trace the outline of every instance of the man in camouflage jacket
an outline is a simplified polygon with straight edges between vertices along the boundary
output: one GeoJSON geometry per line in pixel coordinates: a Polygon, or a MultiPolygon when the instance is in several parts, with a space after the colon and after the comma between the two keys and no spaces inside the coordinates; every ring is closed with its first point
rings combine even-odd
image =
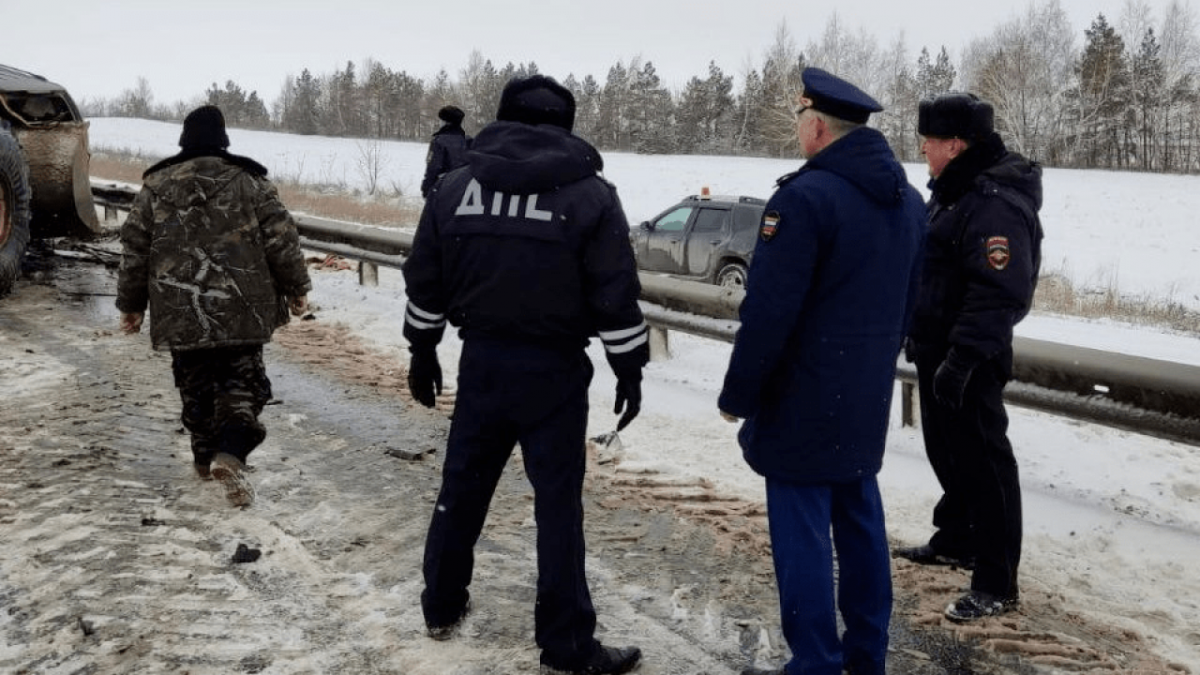
{"type": "Polygon", "coordinates": [[[297,227],[266,176],[267,170],[252,159],[229,154],[223,114],[215,106],[202,106],[186,117],[180,141],[182,151],[145,171],[144,184],[121,231],[123,250],[116,305],[121,312],[121,329],[127,333],[139,333],[147,305],[151,316],[150,333],[154,349],[171,351],[174,379],[182,397],[182,421],[191,434],[194,465],[201,478],[215,477],[224,484],[227,496],[234,505],[245,506],[253,501],[253,491],[242,472],[247,455],[265,438],[266,431],[257,418],[272,392],[262,361],[262,345],[270,340],[274,330],[288,321],[288,310],[297,315],[304,313],[311,284],[300,248],[297,227]]]}

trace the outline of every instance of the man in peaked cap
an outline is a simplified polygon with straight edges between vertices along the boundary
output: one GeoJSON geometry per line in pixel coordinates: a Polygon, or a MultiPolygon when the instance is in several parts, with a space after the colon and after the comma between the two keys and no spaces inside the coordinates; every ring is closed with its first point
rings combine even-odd
{"type": "Polygon", "coordinates": [[[779,593],[782,630],[792,652],[785,668],[748,668],[743,675],[798,673],[829,675],[884,675],[892,601],[891,567],[877,476],[882,464],[897,359],[915,298],[918,266],[925,236],[925,207],[881,133],[864,125],[882,106],[859,88],[816,67],[803,71],[804,93],[796,116],[797,134],[806,164],[781,179],[765,210],[740,312],[740,324],[718,405],[726,420],[744,419],[738,437],[745,461],[765,479],[769,525],[779,593]],[[832,553],[836,548],[841,580],[835,593],[832,553]],[[839,639],[837,611],[844,619],[845,633],[839,639]]]}
{"type": "Polygon", "coordinates": [[[1007,436],[1008,421],[1001,394],[1012,374],[1012,329],[1030,310],[1040,265],[1042,183],[1040,166],[1008,150],[994,128],[993,106],[969,93],[953,92],[920,102],[918,128],[930,174],[929,239],[913,323],[905,353],[917,368],[925,451],[944,494],[932,512],[935,532],[926,544],[897,549],[894,554],[920,564],[951,565],[973,569],[970,590],[946,607],[945,616],[956,621],[970,621],[1014,610],[1019,602],[1018,575],[1022,535],[1021,493],[1016,459],[1007,436]]]}
{"type": "Polygon", "coordinates": [[[466,164],[466,154],[470,147],[472,139],[461,126],[466,113],[456,106],[446,105],[439,110],[437,117],[445,123],[433,136],[426,157],[427,166],[421,186],[422,197],[427,197],[435,182],[444,174],[466,164]]]}
{"type": "Polygon", "coordinates": [[[801,98],[801,111],[808,107],[854,124],[867,124],[870,114],[883,111],[882,106],[873,98],[854,85],[821,69],[811,67],[805,69],[802,74],[803,94],[801,98]]]}
{"type": "Polygon", "coordinates": [[[640,287],[626,220],[615,188],[597,174],[603,166],[596,148],[571,133],[576,107],[572,93],[547,76],[512,79],[502,93],[496,120],[478,133],[464,167],[446,174],[429,193],[404,270],[408,299],[404,335],[410,344],[409,388],[414,400],[432,408],[442,385],[436,350],[448,322],[458,327],[462,343],[457,392],[443,468],[442,482],[426,540],[421,603],[430,637],[450,640],[469,613],[474,546],[479,538],[498,479],[517,443],[535,496],[534,515],[538,529],[535,634],[543,674],[622,674],[639,666],[640,649],[604,646],[595,638],[596,616],[585,575],[582,489],[586,463],[585,438],[592,365],[585,350],[590,338],[598,337],[617,380],[614,411],[619,431],[632,421],[640,410],[642,368],[648,360],[648,329],[638,304],[640,287]]]}

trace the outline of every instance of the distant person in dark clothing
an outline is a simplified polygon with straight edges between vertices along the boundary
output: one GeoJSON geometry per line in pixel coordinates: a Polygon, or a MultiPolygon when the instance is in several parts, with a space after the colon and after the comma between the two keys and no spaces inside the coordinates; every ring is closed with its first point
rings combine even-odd
{"type": "Polygon", "coordinates": [[[453,171],[435,183],[425,203],[410,256],[402,267],[409,299],[403,334],[410,344],[409,388],[414,400],[432,407],[443,380],[436,352],[447,322],[459,328],[462,344],[456,397],[439,493],[426,540],[422,605],[429,636],[449,640],[469,612],[473,556],[499,477],[516,444],[520,445],[526,473],[534,489],[538,566],[534,630],[543,673],[615,674],[628,672],[639,664],[640,649],[604,647],[595,639],[596,615],[585,576],[582,489],[586,465],[585,439],[593,365],[584,351],[591,337],[598,337],[617,380],[615,413],[621,414],[616,427],[622,430],[640,411],[642,369],[649,357],[648,328],[638,304],[640,289],[626,218],[614,187],[598,175],[603,163],[594,147],[571,133],[576,106],[572,94],[552,79],[540,75],[509,81],[502,94],[496,120],[478,133],[464,169],[453,171]]]}
{"type": "Polygon", "coordinates": [[[926,225],[924,203],[880,132],[865,125],[871,113],[883,110],[877,101],[853,85],[816,67],[803,70],[804,91],[795,126],[806,164],[783,178],[765,207],[731,358],[717,405],[726,420],[745,419],[738,437],[746,463],[765,478],[769,528],[779,593],[782,630],[792,653],[784,668],[743,670],[743,675],[825,674],[884,675],[892,601],[891,567],[882,502],[876,477],[882,466],[897,361],[915,296],[926,225]],[[838,612],[846,625],[844,635],[838,636],[838,612]],[[837,555],[838,579],[834,579],[834,551],[837,555]]]}
{"type": "Polygon", "coordinates": [[[969,621],[1010,611],[1019,604],[1018,573],[1022,541],[1022,505],[1017,463],[1007,435],[1008,419],[1001,395],[1012,374],[1014,326],[1029,312],[1038,278],[1043,233],[1038,214],[1042,203],[1042,171],[1038,164],[1008,150],[993,128],[993,107],[970,93],[949,93],[920,103],[918,129],[931,178],[930,229],[919,298],[905,353],[917,367],[923,433],[927,455],[944,494],[933,511],[934,533],[927,544],[897,549],[894,554],[918,563],[973,568],[970,590],[947,607],[944,614],[954,621],[969,621]]]}
{"type": "Polygon", "coordinates": [[[439,110],[438,116],[445,124],[433,135],[426,158],[427,166],[421,186],[422,197],[428,198],[429,193],[438,178],[452,170],[466,164],[467,156],[472,140],[465,132],[461,125],[465,114],[459,107],[448,105],[439,110]]]}
{"type": "Polygon", "coordinates": [[[120,232],[123,249],[116,300],[124,333],[139,333],[148,306],[152,347],[171,351],[174,380],[182,399],[182,423],[190,433],[195,472],[203,479],[216,478],[223,484],[229,501],[236,506],[249,506],[255,493],[243,473],[246,458],[264,439],[267,431],[257,419],[272,392],[263,364],[263,344],[270,340],[274,330],[288,321],[288,311],[300,316],[306,309],[310,280],[302,254],[296,225],[278,197],[264,167],[251,159],[226,152],[229,144],[222,112],[215,106],[201,106],[185,118],[179,143],[181,152],[154,165],[144,173],[144,183],[120,232]]]}

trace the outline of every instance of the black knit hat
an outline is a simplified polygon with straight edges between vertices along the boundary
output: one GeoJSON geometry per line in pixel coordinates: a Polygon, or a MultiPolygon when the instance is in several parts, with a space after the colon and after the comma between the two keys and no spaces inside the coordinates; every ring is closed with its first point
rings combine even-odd
{"type": "Polygon", "coordinates": [[[218,107],[210,105],[205,105],[194,110],[185,118],[179,144],[183,149],[196,148],[228,148],[230,144],[226,131],[224,116],[218,107]]]}
{"type": "Polygon", "coordinates": [[[918,133],[924,136],[952,138],[956,137],[968,140],[980,140],[991,135],[994,130],[994,111],[993,107],[973,94],[961,92],[950,92],[919,102],[918,133]]]}
{"type": "Polygon", "coordinates": [[[452,105],[446,105],[439,110],[437,114],[438,118],[448,123],[456,125],[460,125],[465,116],[464,111],[457,107],[452,105]]]}
{"type": "Polygon", "coordinates": [[[541,124],[550,124],[558,126],[569,131],[573,129],[576,107],[572,93],[552,78],[540,74],[524,78],[513,78],[505,87],[502,93],[496,120],[519,122],[532,125],[541,124]]]}

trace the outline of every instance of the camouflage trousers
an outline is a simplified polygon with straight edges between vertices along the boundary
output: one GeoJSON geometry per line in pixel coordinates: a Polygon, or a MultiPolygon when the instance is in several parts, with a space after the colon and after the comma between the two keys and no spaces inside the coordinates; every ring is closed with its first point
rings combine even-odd
{"type": "Polygon", "coordinates": [[[227,453],[244,462],[251,451],[266,438],[266,429],[257,419],[265,404],[272,397],[271,384],[265,372],[262,345],[213,348],[172,352],[172,368],[175,384],[179,390],[182,402],[181,421],[190,434],[194,462],[207,465],[218,452],[227,453]]]}

